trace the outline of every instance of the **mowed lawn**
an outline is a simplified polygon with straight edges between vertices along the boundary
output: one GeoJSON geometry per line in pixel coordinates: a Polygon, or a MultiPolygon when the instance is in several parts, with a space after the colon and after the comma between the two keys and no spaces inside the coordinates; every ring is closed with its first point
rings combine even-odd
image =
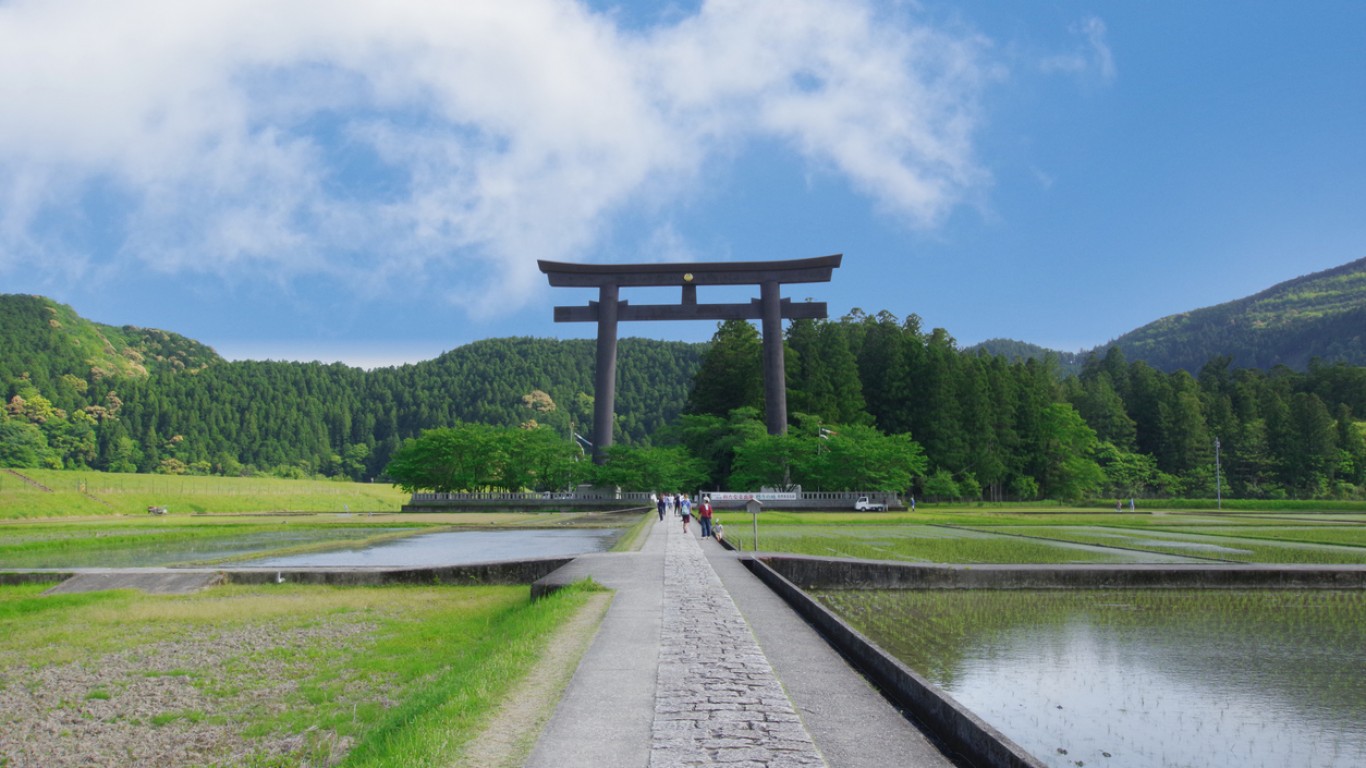
{"type": "MultiPolygon", "coordinates": [[[[932,563],[991,563],[1012,564],[1229,562],[1287,564],[1366,564],[1366,521],[1359,515],[1303,514],[1288,510],[1274,515],[1171,511],[1131,514],[1097,513],[1093,510],[982,510],[964,508],[932,511],[877,513],[831,513],[761,512],[758,527],[759,551],[853,558],[932,563]]],[[[720,513],[727,540],[745,551],[755,549],[752,518],[744,512],[720,513]]]]}

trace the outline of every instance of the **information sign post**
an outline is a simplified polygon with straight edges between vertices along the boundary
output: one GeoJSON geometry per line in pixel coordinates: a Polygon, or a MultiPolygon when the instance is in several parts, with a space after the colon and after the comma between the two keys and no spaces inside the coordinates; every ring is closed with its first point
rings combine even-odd
{"type": "Polygon", "coordinates": [[[753,538],[753,551],[757,552],[759,548],[758,532],[757,525],[758,515],[763,505],[757,498],[750,498],[746,503],[746,509],[752,514],[753,538]]]}

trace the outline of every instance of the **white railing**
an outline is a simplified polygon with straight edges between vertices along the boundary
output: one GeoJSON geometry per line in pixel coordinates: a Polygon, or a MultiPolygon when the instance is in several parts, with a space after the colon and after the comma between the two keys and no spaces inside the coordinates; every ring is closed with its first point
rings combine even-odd
{"type": "MultiPolygon", "coordinates": [[[[577,490],[553,492],[429,492],[412,494],[411,503],[436,502],[458,502],[493,504],[502,503],[539,505],[556,502],[576,502],[611,501],[634,502],[644,505],[653,503],[652,493],[643,491],[577,490]]],[[[825,492],[764,490],[751,492],[725,491],[700,491],[692,498],[696,501],[707,495],[716,504],[730,505],[756,499],[767,505],[793,504],[799,506],[823,505],[840,508],[847,507],[852,508],[855,501],[863,495],[892,507],[901,507],[899,494],[888,492],[825,492]]]]}
{"type": "Polygon", "coordinates": [[[547,501],[602,500],[649,502],[651,494],[647,492],[627,491],[605,491],[524,492],[436,492],[414,493],[410,499],[414,502],[448,501],[493,502],[525,502],[542,503],[547,501]]]}

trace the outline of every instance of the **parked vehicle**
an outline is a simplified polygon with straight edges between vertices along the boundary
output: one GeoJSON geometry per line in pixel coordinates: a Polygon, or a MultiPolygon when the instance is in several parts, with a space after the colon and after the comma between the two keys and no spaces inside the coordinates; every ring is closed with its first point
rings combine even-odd
{"type": "Polygon", "coordinates": [[[854,508],[857,511],[887,511],[887,506],[885,503],[872,501],[870,497],[865,495],[858,498],[855,503],[854,508]]]}

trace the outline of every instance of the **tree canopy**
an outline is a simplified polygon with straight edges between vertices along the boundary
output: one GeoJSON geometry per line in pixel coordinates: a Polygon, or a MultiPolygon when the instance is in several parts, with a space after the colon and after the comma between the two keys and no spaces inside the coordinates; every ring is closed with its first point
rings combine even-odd
{"type": "MultiPolygon", "coordinates": [[[[1115,347],[1089,356],[1071,376],[1050,361],[961,351],[946,330],[923,330],[919,317],[855,311],[841,319],[793,321],[785,334],[791,430],[784,438],[769,437],[764,426],[761,345],[756,327],[744,321],[722,322],[708,345],[623,339],[620,346],[615,450],[606,479],[615,483],[692,487],[734,488],[791,483],[814,489],[896,490],[932,497],[992,500],[1102,496],[1214,496],[1216,455],[1221,493],[1244,498],[1366,498],[1366,367],[1311,361],[1305,369],[1236,367],[1230,356],[1214,356],[1195,372],[1166,372],[1115,347]]],[[[422,487],[561,488],[583,480],[575,438],[593,419],[591,340],[493,339],[471,344],[421,364],[366,371],[337,364],[223,360],[206,347],[167,332],[89,324],[61,305],[36,297],[0,297],[0,466],[86,468],[127,472],[307,475],[427,484],[422,487]],[[477,449],[481,428],[496,436],[477,467],[423,454],[420,440],[433,431],[450,451],[477,449]]]]}

